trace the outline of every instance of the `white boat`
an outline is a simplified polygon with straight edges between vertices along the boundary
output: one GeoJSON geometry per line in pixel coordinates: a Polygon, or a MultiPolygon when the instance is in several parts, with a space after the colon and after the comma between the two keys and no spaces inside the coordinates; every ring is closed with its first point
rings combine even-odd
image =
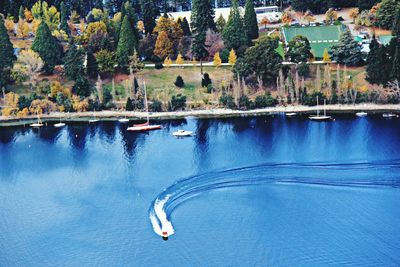
{"type": "Polygon", "coordinates": [[[384,113],[382,116],[385,118],[389,118],[398,117],[398,115],[397,114],[389,113],[384,113]]]}
{"type": "Polygon", "coordinates": [[[318,121],[327,121],[332,119],[332,117],[327,115],[326,114],[326,100],[324,100],[324,115],[320,115],[319,106],[318,102],[319,102],[318,96],[317,98],[317,115],[311,116],[309,116],[310,121],[311,120],[318,121]]]}
{"type": "Polygon", "coordinates": [[[368,114],[369,113],[363,112],[357,112],[356,115],[358,117],[366,117],[368,114]]]}
{"type": "Polygon", "coordinates": [[[118,120],[120,123],[125,123],[129,122],[129,119],[125,118],[122,118],[118,120]]]}
{"type": "Polygon", "coordinates": [[[54,127],[59,128],[64,127],[66,124],[61,121],[61,116],[60,118],[60,122],[55,124],[54,123],[54,127]]]}
{"type": "Polygon", "coordinates": [[[290,113],[285,113],[286,116],[290,118],[290,117],[294,117],[298,114],[294,112],[288,112],[290,113]]]}
{"type": "Polygon", "coordinates": [[[172,135],[176,137],[186,137],[191,136],[193,135],[193,131],[179,130],[175,132],[174,131],[172,135]]]}
{"type": "Polygon", "coordinates": [[[145,105],[147,116],[147,122],[142,124],[135,124],[132,126],[127,128],[128,131],[144,131],[157,130],[162,128],[161,125],[151,125],[149,122],[149,115],[147,98],[147,94],[146,89],[145,82],[143,82],[144,90],[144,95],[145,105]]]}
{"type": "Polygon", "coordinates": [[[39,113],[37,113],[37,123],[30,124],[30,127],[33,127],[38,128],[43,126],[43,124],[39,116],[39,113]]]}
{"type": "Polygon", "coordinates": [[[99,121],[99,119],[93,118],[95,119],[91,119],[90,118],[89,123],[95,123],[99,121]]]}

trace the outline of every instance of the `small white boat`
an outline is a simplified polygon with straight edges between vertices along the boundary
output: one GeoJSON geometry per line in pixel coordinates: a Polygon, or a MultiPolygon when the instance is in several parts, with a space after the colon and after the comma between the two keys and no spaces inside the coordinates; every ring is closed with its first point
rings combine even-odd
{"type": "Polygon", "coordinates": [[[174,131],[172,135],[176,137],[186,137],[191,136],[193,135],[193,131],[179,130],[175,132],[174,131]]]}
{"type": "Polygon", "coordinates": [[[289,112],[291,113],[285,113],[286,116],[290,118],[293,117],[297,116],[297,113],[293,112],[289,112]]]}
{"type": "Polygon", "coordinates": [[[318,104],[319,100],[317,96],[317,115],[309,116],[309,119],[315,121],[327,121],[332,119],[332,117],[327,115],[326,114],[326,100],[324,100],[324,115],[320,115],[319,106],[318,104]]]}
{"type": "Polygon", "coordinates": [[[397,114],[389,113],[384,113],[382,116],[385,118],[389,118],[398,117],[398,115],[397,114]]]}
{"type": "Polygon", "coordinates": [[[369,113],[363,112],[357,112],[356,115],[358,117],[366,117],[368,114],[369,113]]]}
{"type": "Polygon", "coordinates": [[[94,123],[99,122],[99,119],[93,118],[95,119],[91,119],[90,118],[89,123],[94,123]]]}
{"type": "Polygon", "coordinates": [[[125,118],[122,118],[118,120],[120,123],[125,123],[129,122],[129,119],[125,118]]]}
{"type": "Polygon", "coordinates": [[[59,128],[64,127],[66,124],[61,121],[61,116],[60,118],[60,122],[55,124],[54,123],[54,127],[59,128]]]}
{"type": "Polygon", "coordinates": [[[53,127],[59,128],[63,127],[67,124],[61,122],[53,125],[55,126],[53,127]]]}
{"type": "Polygon", "coordinates": [[[39,116],[39,113],[37,113],[37,123],[30,124],[30,127],[38,128],[43,126],[43,124],[39,116]]]}

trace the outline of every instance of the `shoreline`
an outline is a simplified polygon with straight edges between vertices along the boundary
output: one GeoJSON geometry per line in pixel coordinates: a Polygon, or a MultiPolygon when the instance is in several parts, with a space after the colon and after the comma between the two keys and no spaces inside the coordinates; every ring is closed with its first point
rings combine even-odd
{"type": "MultiPolygon", "coordinates": [[[[249,110],[214,109],[204,110],[193,110],[170,112],[151,112],[149,115],[150,119],[161,120],[166,120],[183,119],[187,117],[206,118],[227,118],[232,117],[255,116],[271,115],[278,113],[294,112],[300,114],[310,114],[316,111],[316,106],[303,106],[298,105],[294,106],[285,106],[270,107],[261,109],[249,110]]],[[[64,122],[83,122],[95,117],[101,121],[115,121],[121,118],[128,118],[133,121],[138,121],[146,119],[147,112],[131,111],[98,111],[94,112],[65,113],[57,112],[49,114],[42,114],[40,118],[44,122],[57,122],[61,117],[64,122]]],[[[326,109],[328,114],[348,113],[349,114],[361,111],[376,113],[393,112],[400,112],[400,104],[389,104],[385,105],[379,104],[357,104],[355,105],[326,105],[326,109]]],[[[38,118],[34,115],[22,118],[0,116],[0,127],[15,126],[22,126],[36,122],[38,118]]]]}

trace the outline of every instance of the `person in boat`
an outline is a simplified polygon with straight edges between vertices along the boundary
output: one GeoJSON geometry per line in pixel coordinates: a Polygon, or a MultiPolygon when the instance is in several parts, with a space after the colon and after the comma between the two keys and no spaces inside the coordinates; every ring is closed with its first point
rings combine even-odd
{"type": "Polygon", "coordinates": [[[168,233],[164,231],[163,233],[162,231],[162,236],[163,240],[166,240],[164,241],[168,240],[168,233]]]}

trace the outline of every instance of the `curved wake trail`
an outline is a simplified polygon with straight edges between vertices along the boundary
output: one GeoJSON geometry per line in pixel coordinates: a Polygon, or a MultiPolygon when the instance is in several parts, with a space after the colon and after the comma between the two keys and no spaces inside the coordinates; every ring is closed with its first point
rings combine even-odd
{"type": "Polygon", "coordinates": [[[178,181],[160,193],[152,203],[149,210],[149,216],[155,233],[161,236],[165,235],[165,232],[169,236],[175,233],[173,226],[170,219],[171,214],[176,207],[190,198],[207,191],[223,188],[256,185],[268,183],[288,183],[318,185],[345,186],[381,186],[400,187],[400,161],[392,161],[388,162],[357,163],[337,164],[325,164],[321,163],[299,164],[266,164],[254,166],[207,173],[186,178],[178,181]]]}

